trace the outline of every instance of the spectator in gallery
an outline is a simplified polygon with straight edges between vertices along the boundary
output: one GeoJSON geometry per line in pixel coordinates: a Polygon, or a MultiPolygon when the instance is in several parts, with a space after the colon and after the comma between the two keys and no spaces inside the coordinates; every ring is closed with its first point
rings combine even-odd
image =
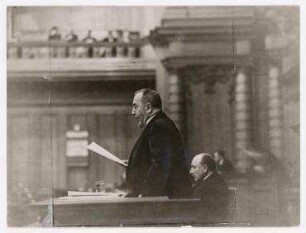
{"type": "Polygon", "coordinates": [[[54,26],[50,29],[49,34],[49,40],[61,40],[61,36],[59,32],[59,30],[57,26],[54,26]]]}
{"type": "MultiPolygon", "coordinates": [[[[126,33],[126,31],[122,30],[117,30],[117,42],[120,43],[127,43],[127,38],[128,40],[126,33]]],[[[128,55],[128,46],[118,46],[117,49],[117,56],[120,57],[127,57],[128,55]]]]}
{"type": "Polygon", "coordinates": [[[224,177],[228,178],[230,176],[234,175],[235,171],[235,170],[233,166],[230,161],[226,158],[225,153],[223,150],[217,150],[213,153],[213,157],[216,163],[216,170],[218,174],[223,176],[224,177]]]}
{"type": "Polygon", "coordinates": [[[129,35],[129,31],[128,30],[124,30],[123,32],[122,39],[124,43],[129,43],[130,41],[129,35]]]}
{"type": "Polygon", "coordinates": [[[84,37],[82,41],[86,43],[92,43],[96,42],[96,40],[92,35],[92,34],[91,30],[88,30],[88,32],[85,38],[84,37]]]}
{"type": "MultiPolygon", "coordinates": [[[[88,44],[91,44],[96,42],[97,41],[96,38],[94,38],[91,34],[91,30],[88,30],[87,36],[85,38],[84,37],[82,41],[88,44]]],[[[93,57],[93,47],[91,46],[89,46],[87,52],[88,57],[91,57],[89,58],[93,57]]]]}
{"type": "MultiPolygon", "coordinates": [[[[66,35],[65,40],[66,41],[71,43],[76,42],[78,41],[78,37],[74,32],[73,30],[70,30],[68,34],[66,35]]],[[[66,46],[65,49],[65,57],[75,57],[76,55],[76,48],[71,46],[66,46]]]]}
{"type": "Polygon", "coordinates": [[[66,35],[65,40],[68,42],[74,42],[78,41],[78,36],[75,34],[73,30],[70,30],[68,34],[66,35]]]}
{"type": "Polygon", "coordinates": [[[117,30],[117,42],[123,42],[123,30],[117,30]]]}
{"type": "MultiPolygon", "coordinates": [[[[140,33],[137,31],[133,31],[129,32],[129,41],[132,42],[136,42],[140,40],[140,33]]],[[[141,52],[140,47],[137,46],[133,48],[129,48],[133,50],[131,52],[130,50],[131,57],[134,57],[139,58],[141,56],[141,52]]]]}
{"type": "MultiPolygon", "coordinates": [[[[50,30],[48,40],[51,41],[59,41],[61,40],[61,36],[59,32],[59,30],[57,26],[53,26],[50,30]]],[[[64,52],[65,51],[61,49],[63,48],[57,47],[51,47],[50,52],[50,56],[53,57],[61,57],[65,56],[64,52]]]]}
{"type": "Polygon", "coordinates": [[[129,33],[129,41],[136,41],[140,39],[140,33],[137,31],[132,31],[130,32],[129,33]]]}
{"type": "Polygon", "coordinates": [[[108,36],[107,34],[106,38],[103,39],[102,42],[107,42],[111,43],[113,42],[117,42],[117,34],[115,30],[111,31],[108,31],[108,36]]]}
{"type": "MultiPolygon", "coordinates": [[[[118,42],[118,34],[116,30],[112,30],[114,31],[109,31],[107,37],[103,39],[103,42],[114,43],[114,42],[118,42]]],[[[104,56],[109,57],[116,57],[117,53],[117,50],[115,46],[111,46],[113,47],[106,47],[105,52],[103,55],[104,58],[104,56]]]]}

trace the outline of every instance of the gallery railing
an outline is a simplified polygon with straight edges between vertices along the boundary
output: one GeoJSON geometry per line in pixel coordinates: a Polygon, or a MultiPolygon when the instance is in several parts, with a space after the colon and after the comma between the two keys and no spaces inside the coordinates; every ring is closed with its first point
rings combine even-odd
{"type": "Polygon", "coordinates": [[[92,43],[80,42],[51,41],[41,41],[37,42],[33,41],[29,42],[8,42],[7,49],[7,59],[32,59],[55,58],[143,58],[142,47],[147,44],[147,40],[140,40],[138,41],[126,43],[124,42],[96,42],[92,43]]]}

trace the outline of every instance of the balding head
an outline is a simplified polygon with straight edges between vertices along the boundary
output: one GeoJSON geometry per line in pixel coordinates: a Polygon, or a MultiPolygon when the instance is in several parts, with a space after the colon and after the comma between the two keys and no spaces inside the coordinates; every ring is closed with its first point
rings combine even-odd
{"type": "Polygon", "coordinates": [[[203,178],[210,172],[214,172],[216,168],[216,164],[213,158],[210,154],[206,153],[202,153],[195,156],[194,157],[191,164],[191,168],[190,173],[195,181],[197,181],[202,178],[203,178]]]}

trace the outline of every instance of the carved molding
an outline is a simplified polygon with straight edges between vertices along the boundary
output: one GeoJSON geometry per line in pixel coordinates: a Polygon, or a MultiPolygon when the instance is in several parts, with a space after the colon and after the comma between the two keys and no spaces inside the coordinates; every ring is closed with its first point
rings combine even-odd
{"type": "Polygon", "coordinates": [[[214,92],[214,87],[216,83],[220,83],[224,84],[230,80],[232,75],[233,67],[232,65],[211,65],[207,66],[188,66],[182,70],[181,74],[184,78],[187,83],[191,84],[195,84],[204,83],[205,85],[205,93],[208,94],[213,94],[214,92]]]}
{"type": "Polygon", "coordinates": [[[189,66],[203,66],[207,65],[211,66],[216,65],[232,65],[251,66],[254,64],[252,56],[235,56],[237,57],[229,56],[184,56],[180,57],[169,57],[162,60],[163,65],[167,68],[169,69],[178,68],[183,68],[189,66]]]}
{"type": "Polygon", "coordinates": [[[121,59],[117,58],[103,59],[85,59],[52,59],[51,63],[48,59],[9,59],[7,62],[8,80],[23,78],[25,79],[30,78],[42,78],[43,75],[49,74],[54,77],[58,77],[59,79],[66,78],[70,80],[74,78],[88,80],[88,78],[93,78],[97,80],[109,77],[126,77],[132,79],[130,80],[137,79],[142,76],[147,77],[155,77],[155,62],[151,59],[121,59]]]}

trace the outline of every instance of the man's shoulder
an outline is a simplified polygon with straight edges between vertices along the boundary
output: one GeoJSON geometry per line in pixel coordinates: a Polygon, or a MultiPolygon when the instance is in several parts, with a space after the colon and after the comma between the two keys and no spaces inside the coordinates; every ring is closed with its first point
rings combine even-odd
{"type": "Polygon", "coordinates": [[[226,183],[222,177],[216,173],[213,173],[206,181],[206,183],[204,180],[205,185],[216,187],[222,187],[227,188],[227,184],[226,183]]]}
{"type": "Polygon", "coordinates": [[[167,115],[162,112],[160,113],[158,113],[152,120],[150,125],[153,127],[167,127],[165,128],[173,126],[173,121],[168,117],[167,116],[167,115]]]}

